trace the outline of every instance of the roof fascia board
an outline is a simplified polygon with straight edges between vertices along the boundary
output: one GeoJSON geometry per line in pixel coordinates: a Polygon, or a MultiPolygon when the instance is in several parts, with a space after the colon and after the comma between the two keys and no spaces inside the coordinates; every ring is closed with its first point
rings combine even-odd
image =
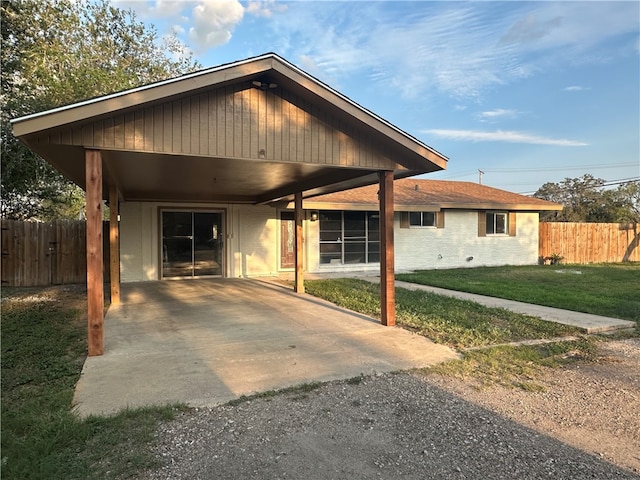
{"type": "Polygon", "coordinates": [[[440,209],[447,209],[480,210],[499,210],[522,211],[541,211],[562,210],[563,206],[559,205],[514,204],[494,203],[440,203],[440,209]]]}
{"type": "MultiPolygon", "coordinates": [[[[375,203],[325,203],[309,201],[303,201],[304,210],[342,210],[365,211],[379,211],[379,204],[375,203]]],[[[434,205],[410,205],[412,206],[395,204],[394,207],[395,211],[423,211],[436,212],[440,211],[440,208],[434,205]]],[[[293,208],[293,203],[290,203],[290,208],[293,208]]]]}
{"type": "MultiPolygon", "coordinates": [[[[502,204],[456,204],[452,203],[440,204],[413,204],[409,205],[396,203],[394,207],[395,211],[403,211],[407,212],[422,211],[437,212],[445,209],[450,210],[494,210],[517,211],[529,211],[534,212],[552,210],[562,210],[562,206],[558,205],[557,207],[549,206],[502,204]]],[[[375,203],[349,202],[321,202],[310,200],[303,200],[304,209],[311,210],[361,210],[365,211],[370,210],[378,210],[379,205],[375,203]]],[[[293,209],[293,202],[288,205],[293,209]]]]}

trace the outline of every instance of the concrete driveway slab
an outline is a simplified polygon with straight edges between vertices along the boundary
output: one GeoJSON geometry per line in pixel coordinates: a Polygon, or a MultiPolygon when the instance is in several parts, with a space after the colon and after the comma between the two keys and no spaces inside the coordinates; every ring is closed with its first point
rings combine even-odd
{"type": "Polygon", "coordinates": [[[150,282],[122,285],[122,305],[110,308],[105,319],[105,352],[104,356],[87,358],[73,398],[77,411],[81,416],[110,414],[124,408],[181,402],[193,406],[211,406],[227,402],[240,396],[310,382],[351,378],[358,375],[423,367],[458,357],[453,350],[400,328],[382,326],[374,319],[343,309],[311,296],[297,294],[284,287],[250,279],[197,279],[197,280],[150,282]]]}

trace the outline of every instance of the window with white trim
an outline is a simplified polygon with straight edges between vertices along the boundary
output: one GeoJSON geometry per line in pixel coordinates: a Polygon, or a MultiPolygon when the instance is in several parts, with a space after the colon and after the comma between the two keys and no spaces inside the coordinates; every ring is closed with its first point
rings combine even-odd
{"type": "Polygon", "coordinates": [[[486,212],[486,235],[508,235],[509,231],[508,224],[508,219],[509,217],[507,212],[486,212]]]}
{"type": "Polygon", "coordinates": [[[319,248],[320,264],[345,264],[380,263],[379,212],[347,211],[319,211],[319,248]]]}

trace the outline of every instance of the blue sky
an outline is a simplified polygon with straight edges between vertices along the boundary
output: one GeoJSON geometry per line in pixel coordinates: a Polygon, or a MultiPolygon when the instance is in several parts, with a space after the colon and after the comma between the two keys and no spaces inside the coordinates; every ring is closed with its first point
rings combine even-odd
{"type": "Polygon", "coordinates": [[[173,33],[205,68],[272,51],[449,157],[448,169],[425,178],[477,181],[482,170],[484,184],[516,192],[532,193],[545,182],[556,182],[588,173],[611,182],[640,178],[640,1],[610,2],[499,2],[301,1],[165,0],[113,1],[116,6],[135,9],[140,20],[154,24],[162,35],[173,33]]]}

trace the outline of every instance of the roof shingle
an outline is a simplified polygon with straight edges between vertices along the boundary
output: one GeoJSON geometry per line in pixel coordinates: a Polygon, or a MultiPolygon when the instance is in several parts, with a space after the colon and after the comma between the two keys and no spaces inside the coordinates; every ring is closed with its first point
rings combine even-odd
{"type": "MultiPolygon", "coordinates": [[[[533,197],[526,196],[470,182],[418,179],[412,178],[394,180],[394,201],[396,210],[423,208],[435,210],[444,209],[499,209],[531,211],[562,210],[562,205],[533,197]]],[[[378,184],[319,196],[305,200],[305,208],[318,208],[350,205],[354,206],[378,208],[378,184]]]]}

